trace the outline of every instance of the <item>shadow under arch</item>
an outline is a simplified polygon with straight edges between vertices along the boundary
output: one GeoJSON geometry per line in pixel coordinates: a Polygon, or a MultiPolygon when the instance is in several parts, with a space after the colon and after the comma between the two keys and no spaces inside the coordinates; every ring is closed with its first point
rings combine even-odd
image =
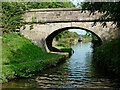
{"type": "Polygon", "coordinates": [[[84,28],[78,27],[63,27],[65,28],[61,28],[57,30],[56,30],[49,35],[45,40],[48,48],[50,51],[59,52],[60,52],[60,50],[52,46],[52,42],[55,36],[62,32],[63,31],[71,29],[79,29],[90,32],[91,33],[97,37],[100,43],[102,42],[102,39],[96,34],[90,30],[84,28]]]}

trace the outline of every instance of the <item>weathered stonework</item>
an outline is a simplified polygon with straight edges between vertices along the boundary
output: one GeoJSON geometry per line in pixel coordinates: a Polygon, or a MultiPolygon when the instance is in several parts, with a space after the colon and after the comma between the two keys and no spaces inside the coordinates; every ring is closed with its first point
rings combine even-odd
{"type": "Polygon", "coordinates": [[[25,22],[42,22],[40,21],[49,22],[58,22],[62,21],[60,22],[67,21],[87,21],[98,19],[101,15],[96,12],[95,15],[88,15],[90,14],[87,10],[86,13],[83,13],[81,12],[82,10],[78,8],[64,8],[62,9],[33,9],[28,11],[23,15],[25,22]]]}
{"type": "Polygon", "coordinates": [[[81,29],[89,31],[94,34],[103,41],[118,37],[118,31],[115,27],[115,25],[110,25],[113,23],[111,22],[107,22],[107,27],[105,27],[103,28],[99,22],[96,26],[92,26],[94,20],[100,17],[101,15],[96,13],[95,15],[89,16],[89,12],[83,13],[82,14],[80,9],[35,9],[33,10],[27,11],[23,16],[25,20],[25,22],[32,22],[33,27],[34,28],[30,30],[30,26],[32,25],[25,24],[26,27],[23,31],[23,27],[20,28],[21,32],[25,37],[29,39],[37,45],[43,49],[43,50],[48,52],[51,46],[52,42],[52,41],[55,36],[56,35],[62,31],[72,28],[81,29]],[[47,22],[46,24],[40,24],[36,22],[42,22],[40,21],[47,22]]]}

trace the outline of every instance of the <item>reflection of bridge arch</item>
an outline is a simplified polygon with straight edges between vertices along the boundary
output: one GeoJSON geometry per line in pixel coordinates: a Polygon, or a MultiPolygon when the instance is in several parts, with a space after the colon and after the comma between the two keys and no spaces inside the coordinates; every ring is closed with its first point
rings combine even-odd
{"type": "Polygon", "coordinates": [[[101,38],[95,33],[93,31],[79,27],[63,27],[65,28],[61,28],[57,30],[56,30],[49,35],[48,36],[45,40],[46,42],[47,47],[50,51],[54,51],[54,47],[52,46],[52,42],[55,36],[63,31],[70,29],[77,29],[81,30],[79,29],[87,31],[96,36],[100,42],[102,42],[101,38]]]}

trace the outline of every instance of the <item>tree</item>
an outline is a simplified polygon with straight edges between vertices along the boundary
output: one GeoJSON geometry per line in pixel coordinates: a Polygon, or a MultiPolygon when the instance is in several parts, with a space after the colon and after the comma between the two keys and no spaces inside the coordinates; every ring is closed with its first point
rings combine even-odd
{"type": "MultiPolygon", "coordinates": [[[[112,20],[113,22],[113,24],[117,24],[117,28],[118,26],[120,29],[120,2],[84,2],[81,4],[82,10],[83,11],[87,10],[91,13],[89,14],[94,14],[97,10],[98,12],[104,14],[98,19],[102,21],[103,22],[101,22],[104,27],[106,25],[106,21],[104,20],[112,20]]],[[[96,24],[96,23],[97,22],[93,23],[96,24]]]]}
{"type": "Polygon", "coordinates": [[[23,24],[22,19],[22,14],[26,11],[24,10],[33,9],[50,8],[66,8],[75,7],[75,5],[73,3],[69,2],[2,2],[2,26],[4,26],[4,29],[8,31],[13,31],[20,28],[23,24]]]}

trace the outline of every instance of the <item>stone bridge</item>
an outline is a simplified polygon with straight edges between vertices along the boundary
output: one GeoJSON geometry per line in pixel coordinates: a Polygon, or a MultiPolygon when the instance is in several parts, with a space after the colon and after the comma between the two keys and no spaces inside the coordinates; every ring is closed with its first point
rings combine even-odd
{"type": "MultiPolygon", "coordinates": [[[[34,9],[26,11],[26,12],[23,16],[25,24],[25,26],[22,26],[20,29],[21,33],[27,38],[31,40],[31,41],[37,45],[45,51],[50,52],[48,51],[52,51],[52,41],[55,36],[59,33],[65,30],[72,29],[80,29],[88,31],[92,33],[97,36],[99,40],[103,41],[108,40],[110,40],[117,37],[118,35],[118,29],[114,26],[116,25],[111,25],[112,23],[112,21],[108,21],[107,23],[107,27],[102,27],[100,23],[99,23],[95,26],[93,26],[93,22],[101,16],[102,15],[97,13],[97,12],[93,15],[88,15],[91,14],[87,11],[83,13],[82,11],[81,13],[81,9],[77,8],[55,8],[53,9],[34,9]]],[[[100,22],[99,20],[98,22],[100,22]]]]}

